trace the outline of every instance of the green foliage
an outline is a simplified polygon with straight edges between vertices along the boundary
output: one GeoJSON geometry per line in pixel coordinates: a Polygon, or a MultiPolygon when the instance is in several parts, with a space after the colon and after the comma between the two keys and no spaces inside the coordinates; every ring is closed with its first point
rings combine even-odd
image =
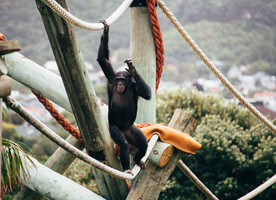
{"type": "Polygon", "coordinates": [[[19,145],[11,140],[5,139],[3,137],[2,142],[1,150],[2,152],[2,156],[1,177],[1,181],[4,187],[5,191],[12,191],[12,190],[15,186],[20,185],[20,170],[22,170],[22,172],[25,177],[27,176],[25,171],[26,171],[23,164],[24,160],[25,159],[29,159],[32,163],[32,161],[25,150],[19,145]]]}
{"type": "MultiPolygon", "coordinates": [[[[197,118],[200,123],[194,133],[196,140],[201,143],[202,147],[193,155],[185,155],[182,160],[207,187],[220,199],[236,199],[246,194],[264,182],[276,173],[276,141],[275,134],[256,121],[245,109],[233,103],[228,104],[224,99],[217,97],[202,94],[192,89],[179,89],[175,91],[163,92],[158,96],[158,121],[161,122],[169,119],[171,115],[177,107],[184,110],[197,118]],[[167,113],[163,110],[166,109],[167,113]]],[[[162,199],[206,199],[200,191],[184,174],[180,169],[175,169],[160,197],[162,199]]],[[[262,194],[258,195],[259,199],[271,200],[276,191],[275,185],[266,190],[262,194]]]]}
{"type": "Polygon", "coordinates": [[[48,156],[52,155],[57,148],[59,147],[45,136],[44,135],[40,135],[35,137],[35,141],[33,145],[31,148],[32,152],[34,152],[34,154],[40,157],[45,155],[48,156]]]}
{"type": "Polygon", "coordinates": [[[23,137],[19,135],[18,134],[16,129],[16,125],[3,121],[2,124],[2,137],[8,139],[20,142],[24,142],[24,137],[23,137]]]}
{"type": "Polygon", "coordinates": [[[78,159],[76,159],[65,172],[64,175],[77,183],[83,186],[100,195],[100,193],[94,176],[92,171],[92,167],[88,164],[78,159]]]}
{"type": "Polygon", "coordinates": [[[228,119],[231,121],[237,121],[238,124],[245,129],[247,129],[256,124],[256,119],[249,111],[235,103],[227,102],[224,98],[220,97],[215,97],[214,95],[202,93],[193,88],[177,88],[179,89],[168,91],[169,90],[164,90],[158,93],[157,100],[157,122],[167,124],[173,115],[174,111],[178,108],[183,110],[192,116],[200,122],[202,118],[206,115],[219,115],[223,119],[228,119]]]}

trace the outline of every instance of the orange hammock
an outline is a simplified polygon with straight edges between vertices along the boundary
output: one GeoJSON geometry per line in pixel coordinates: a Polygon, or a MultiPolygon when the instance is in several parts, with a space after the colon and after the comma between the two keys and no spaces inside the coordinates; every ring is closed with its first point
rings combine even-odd
{"type": "Polygon", "coordinates": [[[158,124],[153,125],[142,128],[141,129],[141,130],[149,141],[153,134],[158,134],[161,141],[168,143],[180,150],[187,153],[194,154],[201,147],[200,143],[199,143],[189,135],[187,134],[172,128],[158,124]]]}

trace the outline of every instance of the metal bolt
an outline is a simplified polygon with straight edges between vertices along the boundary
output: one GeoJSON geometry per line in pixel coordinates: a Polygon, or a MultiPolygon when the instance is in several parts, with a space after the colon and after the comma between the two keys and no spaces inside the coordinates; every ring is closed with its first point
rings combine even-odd
{"type": "Polygon", "coordinates": [[[156,150],[155,150],[152,152],[156,155],[158,155],[158,151],[156,150]]]}

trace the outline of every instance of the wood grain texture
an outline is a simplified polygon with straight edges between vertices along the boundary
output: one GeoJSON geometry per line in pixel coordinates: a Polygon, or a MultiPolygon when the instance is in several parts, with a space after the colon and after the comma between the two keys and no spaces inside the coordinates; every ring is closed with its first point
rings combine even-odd
{"type": "MultiPolygon", "coordinates": [[[[52,47],[53,51],[70,103],[87,150],[97,152],[104,155],[108,165],[120,170],[121,165],[115,154],[113,146],[113,142],[110,137],[108,128],[105,122],[91,81],[89,78],[79,47],[72,25],[66,22],[45,5],[44,1],[36,0],[46,31],[52,47]]],[[[125,181],[106,174],[104,174],[104,178],[99,179],[96,177],[101,192],[103,197],[109,199],[123,199],[127,196],[128,189],[125,181]]],[[[68,10],[67,5],[65,0],[59,0],[58,3],[63,7],[68,10]]],[[[103,173],[99,170],[98,174],[103,173]]]]}
{"type": "Polygon", "coordinates": [[[132,59],[133,63],[137,70],[141,75],[147,84],[150,86],[152,95],[151,100],[147,101],[141,98],[139,99],[138,106],[138,112],[136,120],[136,124],[148,122],[151,123],[155,123],[156,119],[155,102],[156,68],[156,58],[154,41],[149,19],[148,15],[148,11],[146,7],[131,7],[131,24],[130,33],[131,31],[130,40],[130,58],[132,59]]]}

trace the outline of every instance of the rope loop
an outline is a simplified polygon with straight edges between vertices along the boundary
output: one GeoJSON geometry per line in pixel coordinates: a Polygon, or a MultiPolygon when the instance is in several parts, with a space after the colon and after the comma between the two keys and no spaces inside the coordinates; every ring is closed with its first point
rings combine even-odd
{"type": "MultiPolygon", "coordinates": [[[[101,23],[90,23],[79,19],[73,15],[65,9],[59,4],[54,0],[44,0],[47,5],[55,12],[65,20],[70,23],[80,28],[88,30],[100,30],[104,28],[103,24],[101,23]]],[[[109,25],[118,19],[124,12],[129,6],[132,2],[134,0],[125,0],[117,9],[111,16],[104,20],[109,24],[109,25]]]]}

